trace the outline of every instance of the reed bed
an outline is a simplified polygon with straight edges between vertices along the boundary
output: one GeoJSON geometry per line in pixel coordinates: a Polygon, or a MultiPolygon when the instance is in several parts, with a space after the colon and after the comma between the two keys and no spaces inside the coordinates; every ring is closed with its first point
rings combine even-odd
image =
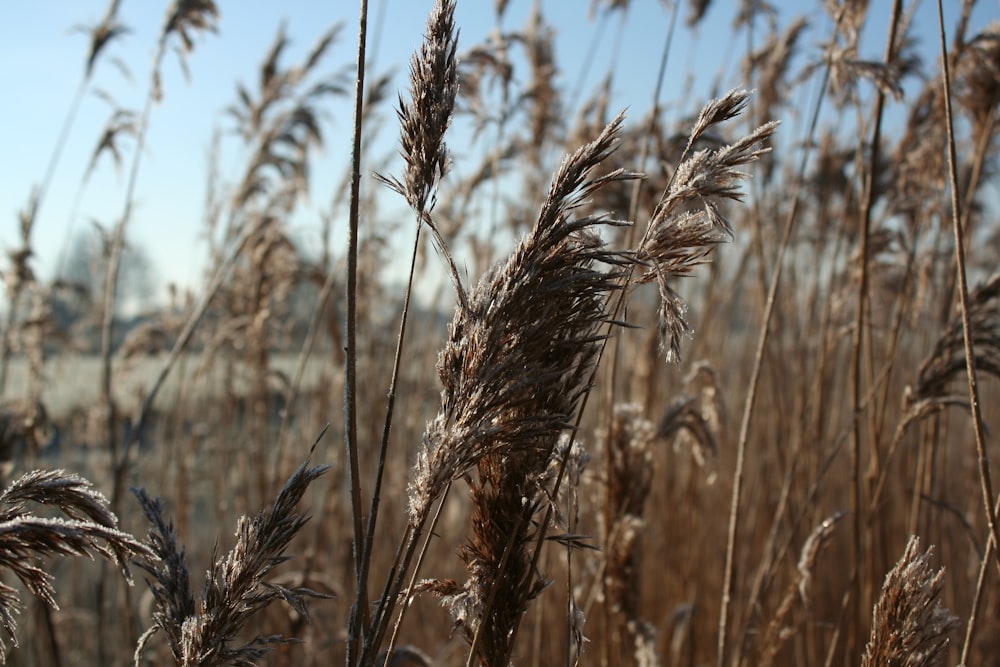
{"type": "MultiPolygon", "coordinates": [[[[349,29],[335,24],[293,65],[284,27],[264,50],[254,86],[239,83],[226,116],[232,139],[213,143],[204,218],[210,258],[202,286],[130,322],[120,311],[131,229],[142,224],[143,152],[150,128],[178,90],[164,90],[172,49],[193,69],[202,40],[225,39],[226,22],[213,0],[172,0],[157,38],[142,110],[113,109],[79,189],[106,156],[129,167],[114,225],[98,225],[87,275],[37,276],[35,229],[81,101],[128,30],[113,0],[89,35],[83,76],[43,179],[30,195],[3,270],[8,304],[0,348],[0,659],[9,664],[373,665],[893,665],[994,664],[1000,659],[998,500],[992,474],[1000,399],[1000,228],[994,223],[1000,33],[969,0],[953,22],[898,0],[877,16],[866,2],[824,2],[804,16],[763,3],[663,3],[663,68],[649,81],[650,99],[617,100],[612,63],[594,90],[568,88],[547,3],[537,3],[517,28],[508,1],[491,4],[496,30],[480,43],[465,43],[454,0],[436,0],[398,96],[390,73],[370,69],[368,3],[360,2],[355,63],[332,62],[349,29]],[[673,39],[680,30],[706,42],[706,18],[727,10],[736,54],[703,101],[660,99],[673,39]],[[309,168],[328,138],[328,108],[353,99],[353,147],[336,182],[320,182],[309,168]],[[329,198],[315,247],[305,249],[293,229],[306,193],[329,198]],[[82,354],[97,368],[74,402],[56,398],[65,370],[82,354]],[[398,160],[383,159],[374,148],[385,127],[398,128],[398,160]],[[933,18],[936,43],[916,39],[933,18]],[[331,230],[337,222],[349,229],[343,248],[331,230]],[[872,52],[871,34],[884,30],[884,43],[872,52]]],[[[635,11],[629,2],[594,2],[590,10],[596,36],[635,11]]]]}

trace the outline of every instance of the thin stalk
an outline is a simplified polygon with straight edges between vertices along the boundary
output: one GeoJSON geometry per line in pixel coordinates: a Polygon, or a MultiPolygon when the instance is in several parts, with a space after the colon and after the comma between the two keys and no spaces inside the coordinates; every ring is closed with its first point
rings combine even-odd
{"type": "Polygon", "coordinates": [[[379,452],[376,471],[362,552],[361,567],[359,578],[367,584],[377,519],[381,496],[381,492],[395,402],[397,382],[401,365],[403,343],[405,335],[420,240],[423,222],[418,220],[413,246],[409,273],[405,293],[387,398],[386,412],[379,452]]]}
{"type": "MultiPolygon", "coordinates": [[[[120,460],[119,443],[115,428],[115,412],[111,387],[114,326],[114,309],[126,228],[131,216],[135,198],[135,191],[152,110],[156,100],[157,78],[166,50],[168,33],[165,29],[161,35],[153,62],[150,86],[140,118],[136,139],[136,144],[127,184],[123,211],[115,229],[107,270],[102,308],[101,345],[101,367],[100,384],[102,404],[105,411],[106,431],[113,466],[124,465],[120,460]]],[[[120,509],[113,496],[110,509],[117,514],[120,509]]]]}
{"type": "MultiPolygon", "coordinates": [[[[975,632],[978,620],[978,614],[984,590],[987,573],[989,569],[988,564],[997,548],[992,533],[988,538],[984,554],[983,554],[977,580],[976,588],[964,638],[959,665],[967,665],[973,637],[975,632]]],[[[996,511],[1000,511],[1000,498],[998,501],[996,511]]]]}
{"type": "Polygon", "coordinates": [[[740,507],[750,426],[772,318],[774,313],[785,255],[790,242],[800,200],[800,194],[820,112],[830,78],[830,64],[825,67],[821,86],[813,112],[796,179],[790,208],[785,223],[772,274],[757,346],[755,351],[753,368],[744,405],[737,446],[737,457],[733,483],[728,526],[725,564],[717,649],[717,667],[724,667],[730,606],[735,584],[735,544],[740,522],[740,507]]]}
{"type": "MultiPolygon", "coordinates": [[[[985,164],[987,152],[992,142],[996,118],[995,113],[991,113],[988,122],[980,128],[978,137],[975,143],[975,151],[968,183],[964,198],[964,204],[961,211],[961,217],[962,229],[968,233],[968,227],[970,220],[970,213],[973,207],[975,195],[978,190],[983,168],[985,164]]],[[[957,271],[953,271],[949,277],[945,292],[945,299],[940,312],[942,321],[946,322],[951,315],[955,291],[957,271]]]]}
{"type": "MultiPolygon", "coordinates": [[[[941,54],[943,92],[948,142],[948,162],[951,197],[956,266],[960,298],[970,406],[977,452],[982,495],[991,537],[995,544],[1000,544],[1000,533],[998,529],[996,512],[993,505],[994,494],[989,456],[985,446],[984,431],[976,372],[974,350],[968,302],[968,289],[961,203],[959,199],[954,130],[950,92],[950,73],[947,52],[942,3],[937,0],[941,54]]],[[[999,565],[1000,554],[993,550],[999,565]]]]}
{"type": "MultiPolygon", "coordinates": [[[[449,483],[443,494],[425,537],[411,576],[399,615],[394,625],[392,634],[386,651],[387,661],[391,658],[403,620],[411,602],[414,588],[431,540],[434,536],[436,527],[451,488],[449,483]]],[[[408,547],[398,574],[398,584],[394,586],[390,593],[391,597],[387,610],[383,619],[384,623],[382,627],[372,632],[374,640],[367,644],[365,653],[362,657],[362,666],[370,663],[364,659],[372,651],[376,649],[384,636],[395,601],[401,588],[400,584],[407,571],[414,552],[413,547],[408,547]]],[[[420,527],[414,529],[411,533],[410,545],[415,545],[423,533],[423,521],[420,527]]],[[[387,599],[383,596],[383,602],[387,599]]]]}
{"type": "Polygon", "coordinates": [[[992,535],[990,535],[978,574],[972,609],[971,609],[963,642],[959,665],[967,665],[972,643],[978,620],[978,613],[982,599],[987,574],[989,569],[988,565],[993,556],[995,549],[992,535]]]}
{"type": "MultiPolygon", "coordinates": [[[[885,95],[881,88],[877,88],[874,112],[874,121],[868,167],[865,179],[861,211],[860,252],[860,274],[854,323],[852,335],[851,398],[852,413],[858,416],[863,391],[862,364],[865,335],[865,319],[869,293],[869,244],[876,175],[880,153],[881,134],[885,95]]],[[[860,419],[855,419],[852,431],[850,454],[852,501],[852,527],[853,567],[858,568],[867,560],[869,567],[873,567],[872,556],[865,548],[866,543],[870,546],[871,535],[863,542],[862,529],[861,448],[862,436],[860,419]]],[[[854,596],[854,628],[858,628],[868,605],[874,573],[870,572],[864,581],[860,575],[853,578],[856,588],[854,596]]],[[[896,35],[901,9],[901,0],[894,0],[892,10],[884,63],[889,64],[894,58],[896,35]]],[[[848,646],[848,655],[855,659],[856,648],[853,644],[848,646]]],[[[877,456],[877,443],[871,441],[872,456],[877,456]]],[[[849,639],[856,639],[859,632],[848,632],[849,639]]]]}
{"type": "Polygon", "coordinates": [[[363,542],[361,489],[359,475],[356,390],[357,386],[357,292],[360,185],[366,42],[367,34],[367,0],[360,0],[356,91],[352,161],[347,267],[346,305],[344,413],[344,438],[348,467],[353,523],[353,553],[357,583],[355,600],[356,612],[352,614],[348,629],[346,665],[351,665],[368,623],[367,588],[362,577],[362,552],[363,542]]]}
{"type": "Polygon", "coordinates": [[[41,617],[45,639],[44,640],[50,652],[50,659],[55,667],[61,667],[64,663],[55,623],[53,619],[53,610],[48,604],[38,601],[38,610],[41,617]]]}
{"type": "Polygon", "coordinates": [[[401,587],[405,572],[402,562],[409,563],[415,548],[416,540],[415,533],[422,529],[423,522],[419,528],[408,522],[398,545],[392,566],[390,567],[382,593],[378,600],[378,605],[373,618],[372,625],[366,637],[358,664],[366,664],[366,659],[372,660],[370,653],[377,649],[382,639],[388,621],[384,619],[391,615],[396,595],[401,587]]]}

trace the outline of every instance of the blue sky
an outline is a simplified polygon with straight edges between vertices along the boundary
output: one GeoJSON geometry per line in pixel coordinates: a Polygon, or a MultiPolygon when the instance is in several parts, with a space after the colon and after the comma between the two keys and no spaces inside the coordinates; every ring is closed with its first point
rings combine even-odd
{"type": "MultiPolygon", "coordinates": [[[[188,63],[192,77],[186,81],[173,55],[164,65],[164,100],[153,112],[130,231],[132,240],[146,249],[158,279],[190,286],[199,285],[207,249],[202,236],[208,147],[214,129],[228,127],[221,111],[233,101],[236,81],[254,84],[258,66],[283,20],[293,43],[285,62],[297,62],[330,25],[343,21],[345,30],[325,60],[330,71],[354,61],[358,3],[345,0],[220,0],[219,34],[200,35],[188,63]]],[[[99,22],[107,0],[49,0],[42,2],[5,2],[0,7],[0,230],[0,251],[18,245],[17,212],[25,205],[33,185],[41,180],[80,77],[87,46],[86,36],[71,32],[72,26],[99,22]]],[[[546,0],[542,9],[556,30],[560,85],[569,92],[582,80],[586,92],[604,77],[609,63],[618,63],[614,107],[630,106],[638,118],[649,106],[670,11],[656,0],[633,0],[624,25],[616,17],[604,26],[588,17],[589,0],[546,0]],[[603,33],[589,71],[583,71],[586,50],[603,33]]],[[[42,278],[50,279],[65,240],[97,219],[109,228],[121,212],[126,178],[105,162],[92,179],[74,216],[73,204],[81,177],[111,107],[91,93],[87,95],[34,230],[35,269],[42,278]]],[[[696,34],[683,27],[688,7],[682,6],[663,97],[679,113],[688,113],[706,99],[721,70],[725,70],[724,88],[741,83],[734,77],[745,43],[729,28],[736,3],[715,1],[696,34]]],[[[146,93],[155,40],[166,11],[167,0],[124,0],[120,19],[133,30],[106,55],[122,58],[133,73],[129,81],[104,57],[92,83],[111,94],[122,107],[139,108],[146,93]]],[[[420,41],[431,0],[370,0],[370,38],[378,70],[396,67],[396,89],[406,90],[406,63],[420,41]]],[[[350,154],[350,100],[331,105],[324,152],[313,164],[312,197],[292,222],[300,239],[318,238],[320,227],[318,212],[326,208],[350,154]]],[[[459,0],[460,51],[483,40],[493,27],[493,1],[459,0]]],[[[924,1],[916,18],[926,62],[934,62],[935,4],[924,1]]],[[[871,59],[880,57],[889,0],[873,0],[871,59]]],[[[813,26],[803,45],[808,53],[828,31],[819,2],[806,5],[813,26]]],[[[533,0],[511,0],[504,26],[510,30],[523,25],[533,0]]],[[[979,2],[973,30],[1000,16],[997,2],[979,2]]],[[[784,7],[783,24],[802,11],[802,3],[776,2],[784,7]]],[[[232,156],[222,163],[223,176],[236,174],[232,156]]],[[[395,142],[395,128],[387,127],[381,141],[395,142]]],[[[954,17],[958,0],[948,0],[948,16],[954,17]]]]}

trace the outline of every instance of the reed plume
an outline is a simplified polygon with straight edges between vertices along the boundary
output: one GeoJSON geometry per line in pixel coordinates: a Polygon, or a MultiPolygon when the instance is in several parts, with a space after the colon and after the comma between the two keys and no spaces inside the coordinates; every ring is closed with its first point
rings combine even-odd
{"type": "Polygon", "coordinates": [[[190,585],[190,576],[183,548],[179,548],[172,523],[165,518],[162,501],[152,498],[142,489],[132,489],[151,524],[146,558],[137,564],[153,578],[148,582],[156,604],[151,627],[140,637],[133,662],[139,665],[147,642],[160,630],[165,634],[175,663],[186,667],[196,665],[256,665],[275,645],[293,643],[298,640],[280,635],[257,636],[246,642],[238,635],[251,618],[274,602],[282,600],[304,617],[309,617],[304,598],[327,596],[304,587],[286,587],[265,579],[275,568],[290,558],[285,552],[290,542],[309,518],[294,509],[311,483],[330,468],[324,465],[308,467],[308,459],[289,478],[270,509],[258,512],[254,517],[242,516],[238,521],[235,546],[223,557],[214,557],[201,598],[196,600],[190,585]]]}
{"type": "Polygon", "coordinates": [[[691,151],[708,130],[741,114],[746,107],[751,93],[741,89],[732,89],[724,96],[705,105],[691,132],[682,159],[654,211],[636,254],[637,259],[647,265],[637,282],[657,282],[660,298],[660,346],[668,361],[679,360],[681,338],[689,332],[684,302],[669,283],[672,278],[689,275],[693,268],[702,263],[714,247],[732,238],[732,228],[719,206],[723,200],[742,200],[740,184],[748,175],[740,169],[770,151],[766,144],[777,128],[778,122],[769,122],[728,145],[691,151]]]}
{"type": "Polygon", "coordinates": [[[478,474],[473,483],[473,540],[461,551],[471,575],[465,586],[441,586],[436,592],[446,595],[454,617],[473,647],[472,655],[484,665],[506,665],[511,655],[516,629],[526,607],[544,585],[532,567],[531,543],[536,533],[531,519],[546,497],[540,481],[549,466],[561,432],[571,427],[574,413],[589,385],[607,321],[609,295],[618,289],[621,265],[629,260],[625,255],[608,250],[593,228],[615,222],[602,216],[575,218],[574,213],[599,187],[636,177],[621,168],[601,177],[590,173],[615,150],[623,118],[620,114],[592,141],[567,158],[557,172],[534,227],[507,260],[486,273],[469,295],[468,306],[458,308],[451,324],[449,339],[439,357],[438,372],[443,385],[441,410],[425,432],[410,487],[410,522],[422,527],[430,509],[449,484],[475,468],[478,474]]]}
{"type": "Polygon", "coordinates": [[[406,163],[402,181],[393,177],[382,179],[402,195],[414,211],[424,213],[433,208],[436,200],[435,188],[448,169],[450,161],[444,136],[450,124],[458,89],[458,81],[456,57],[458,34],[454,21],[455,0],[442,0],[435,4],[427,23],[427,33],[419,51],[411,59],[410,74],[412,101],[408,102],[400,95],[398,112],[402,145],[401,151],[406,163]]]}
{"type": "MultiPolygon", "coordinates": [[[[50,607],[57,610],[53,575],[38,562],[40,557],[56,555],[87,556],[99,555],[118,566],[129,584],[132,580],[128,568],[129,559],[134,556],[151,556],[150,550],[133,536],[118,529],[118,521],[108,508],[106,499],[82,478],[61,470],[46,471],[36,470],[25,474],[10,484],[0,495],[0,570],[10,570],[29,592],[38,597],[50,607]],[[54,508],[63,514],[64,518],[39,517],[28,512],[28,502],[54,508]]],[[[0,625],[17,647],[15,615],[23,609],[17,589],[0,582],[0,625]]],[[[6,662],[6,643],[0,640],[0,662],[6,662]]]]}
{"type": "Polygon", "coordinates": [[[958,619],[941,605],[939,598],[942,590],[944,575],[944,568],[934,571],[930,564],[932,549],[919,553],[920,540],[913,535],[909,540],[902,556],[887,575],[878,601],[875,606],[871,635],[862,660],[862,667],[932,667],[943,664],[945,650],[949,642],[948,633],[958,625],[958,619]]]}
{"type": "Polygon", "coordinates": [[[543,457],[554,445],[559,432],[568,427],[578,403],[588,385],[606,317],[606,296],[614,290],[624,256],[606,249],[593,227],[614,222],[601,217],[573,218],[572,213],[596,190],[610,183],[635,178],[635,174],[620,169],[603,176],[591,177],[591,172],[614,150],[624,116],[618,115],[597,138],[566,159],[557,172],[532,232],[524,238],[507,260],[486,273],[469,295],[468,307],[457,310],[451,324],[449,338],[438,359],[438,373],[443,386],[440,411],[426,429],[410,486],[410,521],[419,526],[448,483],[461,477],[489,453],[537,452],[543,457]]]}

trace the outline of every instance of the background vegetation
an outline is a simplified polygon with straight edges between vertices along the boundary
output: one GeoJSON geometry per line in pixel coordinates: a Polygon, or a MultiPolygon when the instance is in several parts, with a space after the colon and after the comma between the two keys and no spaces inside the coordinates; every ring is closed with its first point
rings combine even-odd
{"type": "MultiPolygon", "coordinates": [[[[120,162],[125,178],[115,223],[95,226],[51,281],[36,276],[36,225],[54,170],[27,197],[3,271],[9,304],[0,341],[0,446],[6,490],[0,498],[0,617],[11,664],[382,664],[686,665],[993,664],[1000,654],[994,427],[1000,415],[1000,241],[995,188],[1000,35],[996,25],[974,25],[972,0],[935,43],[914,40],[915,3],[893,2],[879,60],[862,53],[869,3],[828,1],[806,18],[764,2],[733,3],[732,41],[746,44],[739,67],[718,74],[714,100],[662,100],[653,62],[670,59],[673,34],[697,28],[709,3],[663,3],[663,45],[650,45],[650,98],[633,100],[626,119],[610,106],[613,76],[579,99],[563,89],[544,3],[517,29],[503,23],[507,2],[492,3],[499,30],[481,45],[458,42],[452,2],[436,2],[398,101],[384,73],[331,62],[327,51],[350,31],[331,29],[301,61],[289,64],[282,30],[264,51],[254,85],[239,84],[225,122],[239,142],[238,176],[220,177],[221,141],[212,155],[204,218],[211,259],[201,288],[137,315],[121,307],[151,290],[128,232],[144,222],[134,206],[148,129],[178,90],[163,90],[164,57],[176,49],[182,60],[224,26],[213,0],[177,0],[168,6],[140,110],[115,109],[94,153],[120,162]],[[338,183],[315,183],[308,166],[328,130],[323,108],[336,98],[355,100],[355,148],[338,183]],[[290,225],[305,192],[333,192],[318,247],[302,247],[290,225]],[[383,163],[366,148],[397,125],[403,161],[383,163]],[[452,163],[449,129],[485,148],[452,163]],[[343,245],[330,230],[338,219],[350,228],[343,245]]],[[[103,21],[90,27],[81,96],[126,29],[112,0],[103,21]]],[[[593,3],[594,21],[612,23],[631,10],[628,2],[593,3]]],[[[364,63],[366,12],[361,5],[358,62],[364,63]]]]}

